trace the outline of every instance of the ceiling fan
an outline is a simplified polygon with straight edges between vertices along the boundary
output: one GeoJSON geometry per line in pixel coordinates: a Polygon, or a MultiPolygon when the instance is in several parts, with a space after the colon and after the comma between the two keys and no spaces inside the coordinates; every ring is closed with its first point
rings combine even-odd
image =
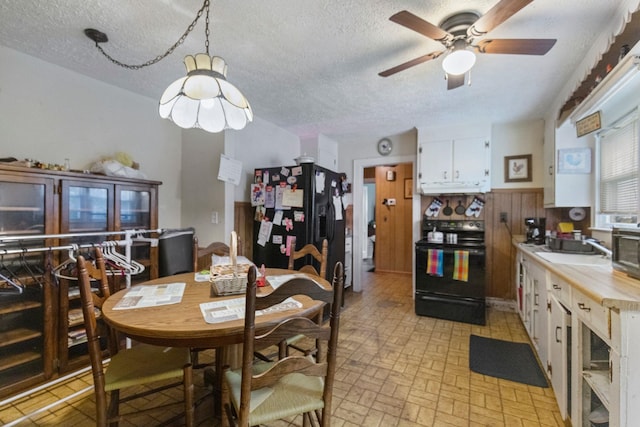
{"type": "Polygon", "coordinates": [[[501,0],[485,14],[481,16],[474,12],[461,12],[446,18],[440,25],[436,26],[405,10],[397,13],[388,18],[393,22],[401,25],[439,42],[445,46],[445,50],[432,52],[379,73],[384,78],[414,66],[439,57],[444,54],[443,67],[447,81],[447,89],[454,89],[465,84],[465,73],[471,69],[475,62],[475,53],[504,54],[544,55],[555,45],[556,39],[484,39],[474,44],[474,39],[483,36],[534,0],[501,0]]]}

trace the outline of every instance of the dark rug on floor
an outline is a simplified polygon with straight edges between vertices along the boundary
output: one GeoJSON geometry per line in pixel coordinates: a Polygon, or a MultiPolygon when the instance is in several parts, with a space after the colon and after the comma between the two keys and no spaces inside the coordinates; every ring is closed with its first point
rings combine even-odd
{"type": "Polygon", "coordinates": [[[540,387],[548,387],[548,383],[531,348],[528,343],[518,343],[471,335],[470,340],[469,366],[472,371],[489,376],[540,387]]]}

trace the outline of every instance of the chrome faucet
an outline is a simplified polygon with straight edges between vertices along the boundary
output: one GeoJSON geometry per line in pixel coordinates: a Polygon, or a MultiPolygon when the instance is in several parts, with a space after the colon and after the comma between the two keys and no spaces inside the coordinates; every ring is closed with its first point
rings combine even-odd
{"type": "Polygon", "coordinates": [[[601,243],[594,239],[589,238],[591,239],[587,239],[583,240],[583,244],[588,244],[592,246],[603,253],[606,258],[611,258],[612,254],[612,251],[600,244],[601,243]]]}

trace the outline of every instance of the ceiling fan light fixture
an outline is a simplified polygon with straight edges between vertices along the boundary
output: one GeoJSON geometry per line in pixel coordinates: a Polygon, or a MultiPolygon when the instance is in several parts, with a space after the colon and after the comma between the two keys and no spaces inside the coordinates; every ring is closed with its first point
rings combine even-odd
{"type": "Polygon", "coordinates": [[[473,66],[475,64],[476,58],[475,54],[471,51],[466,49],[458,49],[448,54],[444,59],[442,63],[442,68],[447,74],[456,75],[462,75],[469,71],[473,66]]]}

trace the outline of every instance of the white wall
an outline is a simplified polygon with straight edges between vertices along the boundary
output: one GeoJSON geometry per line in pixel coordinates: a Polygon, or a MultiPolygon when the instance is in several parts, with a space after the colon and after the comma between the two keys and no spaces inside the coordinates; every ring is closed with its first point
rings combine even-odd
{"type": "Polygon", "coordinates": [[[234,209],[234,201],[249,201],[249,184],[253,182],[254,168],[269,167],[295,164],[294,158],[298,157],[300,150],[300,141],[297,136],[262,119],[254,116],[254,121],[241,131],[225,131],[224,149],[225,154],[241,162],[243,171],[239,186],[228,183],[225,184],[225,216],[231,220],[225,222],[225,235],[229,236],[233,229],[234,209]]]}
{"type": "MultiPolygon", "coordinates": [[[[181,222],[183,227],[193,226],[199,241],[199,246],[204,247],[215,241],[227,242],[229,240],[225,232],[225,183],[217,179],[219,167],[220,157],[224,149],[224,133],[213,134],[197,129],[183,130],[181,191],[182,197],[181,222]],[[218,213],[218,224],[212,224],[211,219],[213,210],[218,213]]],[[[230,219],[233,224],[233,216],[230,219]]]]}
{"type": "MultiPolygon", "coordinates": [[[[377,152],[377,146],[378,140],[359,140],[339,145],[338,164],[338,171],[347,173],[348,182],[353,182],[354,160],[365,159],[384,158],[377,152]]],[[[417,149],[417,137],[416,128],[401,134],[394,135],[387,137],[392,141],[393,147],[391,156],[416,155],[417,149]]],[[[357,178],[362,179],[362,177],[357,178]]]]}
{"type": "Polygon", "coordinates": [[[159,117],[157,110],[157,100],[141,96],[42,61],[11,49],[0,47],[0,157],[31,158],[47,163],[63,163],[69,157],[72,169],[84,169],[103,156],[110,156],[119,151],[127,152],[141,165],[141,169],[149,179],[163,181],[159,191],[159,227],[175,227],[180,225],[180,215],[181,131],[175,125],[159,117]]]}
{"type": "Polygon", "coordinates": [[[544,139],[544,121],[540,119],[515,123],[493,124],[491,132],[491,152],[492,156],[491,179],[492,189],[505,188],[541,188],[545,185],[543,181],[544,163],[543,145],[544,139]],[[532,182],[505,183],[504,157],[508,156],[532,154],[532,182]]]}

